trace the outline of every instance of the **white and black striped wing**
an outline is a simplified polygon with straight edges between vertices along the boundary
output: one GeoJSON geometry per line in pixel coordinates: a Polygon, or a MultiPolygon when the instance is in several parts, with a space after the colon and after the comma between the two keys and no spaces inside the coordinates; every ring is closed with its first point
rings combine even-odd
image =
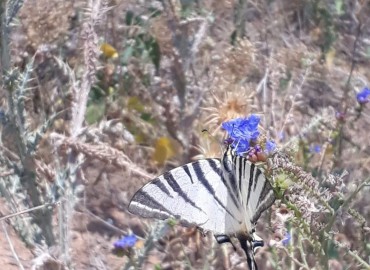
{"type": "Polygon", "coordinates": [[[230,184],[226,182],[227,178],[223,177],[225,174],[219,159],[204,159],[173,169],[154,179],[143,187],[135,194],[130,203],[128,208],[131,213],[144,217],[161,219],[174,218],[178,220],[182,225],[187,226],[194,225],[217,234],[231,234],[242,230],[242,226],[244,219],[242,206],[233,193],[230,184]]]}
{"type": "MultiPolygon", "coordinates": [[[[266,178],[262,170],[252,163],[245,158],[233,153],[227,157],[232,159],[232,163],[234,170],[234,174],[229,174],[230,176],[234,175],[235,179],[237,179],[236,183],[241,194],[241,200],[247,214],[251,223],[252,224],[256,223],[263,211],[264,211],[272,205],[275,199],[274,193],[272,187],[270,183],[266,178]]],[[[223,160],[225,160],[225,156],[223,160]]]]}

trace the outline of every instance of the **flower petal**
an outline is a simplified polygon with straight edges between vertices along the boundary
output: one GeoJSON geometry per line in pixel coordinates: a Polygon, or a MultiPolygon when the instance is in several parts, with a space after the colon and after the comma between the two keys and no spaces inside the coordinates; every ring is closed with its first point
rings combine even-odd
{"type": "Polygon", "coordinates": [[[267,141],[266,143],[266,147],[265,152],[268,154],[272,153],[275,149],[276,148],[276,144],[275,142],[271,140],[272,141],[267,141]]]}
{"type": "Polygon", "coordinates": [[[131,235],[124,236],[119,240],[114,243],[114,247],[118,249],[123,249],[127,248],[132,247],[136,244],[137,240],[138,240],[135,234],[131,234],[131,235]]]}

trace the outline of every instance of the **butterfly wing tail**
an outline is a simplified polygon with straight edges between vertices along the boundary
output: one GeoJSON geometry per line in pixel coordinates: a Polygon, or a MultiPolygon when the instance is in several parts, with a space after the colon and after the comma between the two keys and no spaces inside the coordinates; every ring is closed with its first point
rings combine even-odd
{"type": "Polygon", "coordinates": [[[247,257],[247,261],[249,269],[250,270],[258,270],[258,267],[254,257],[254,245],[252,240],[244,236],[239,236],[238,239],[241,245],[241,246],[245,253],[247,257]]]}

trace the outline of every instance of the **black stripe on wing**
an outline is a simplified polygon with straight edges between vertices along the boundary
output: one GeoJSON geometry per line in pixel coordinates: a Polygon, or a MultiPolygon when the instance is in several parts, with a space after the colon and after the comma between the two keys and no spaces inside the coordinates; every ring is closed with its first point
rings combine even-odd
{"type": "Polygon", "coordinates": [[[174,178],[172,173],[170,171],[163,174],[163,177],[171,187],[175,193],[176,192],[186,203],[188,203],[195,208],[203,212],[203,210],[198,206],[197,206],[195,202],[190,199],[187,195],[181,188],[174,178]]]}
{"type": "Polygon", "coordinates": [[[242,192],[241,189],[242,182],[245,178],[245,169],[244,169],[246,165],[246,159],[241,157],[239,157],[236,161],[237,166],[236,170],[237,169],[239,173],[239,188],[240,192],[242,192]]]}
{"type": "Polygon", "coordinates": [[[131,213],[139,215],[146,218],[151,218],[166,219],[170,217],[180,218],[178,217],[180,216],[175,215],[152,197],[146,191],[140,190],[139,190],[134,196],[131,201],[129,206],[128,209],[131,213]]]}
{"type": "Polygon", "coordinates": [[[267,209],[274,203],[275,199],[274,191],[273,190],[271,185],[267,179],[265,179],[264,187],[263,187],[262,191],[259,196],[259,198],[255,212],[251,219],[251,223],[256,223],[259,218],[263,212],[267,209]]]}
{"type": "Polygon", "coordinates": [[[192,175],[191,174],[188,166],[190,165],[188,164],[185,165],[181,167],[183,168],[185,172],[188,176],[190,179],[192,184],[194,184],[194,182],[192,178],[192,175]]]}
{"type": "Polygon", "coordinates": [[[172,198],[173,198],[173,197],[170,192],[167,188],[162,182],[159,178],[155,178],[151,183],[154,185],[155,185],[167,195],[172,198]]]}
{"type": "Polygon", "coordinates": [[[256,164],[250,163],[249,162],[250,168],[250,173],[248,181],[249,185],[248,183],[248,188],[247,199],[245,203],[248,205],[249,203],[250,197],[252,192],[252,188],[254,181],[258,180],[254,178],[254,171],[256,166],[254,165],[256,164]]]}
{"type": "MultiPolygon", "coordinates": [[[[237,183],[235,174],[232,169],[231,171],[225,170],[224,171],[219,168],[218,169],[219,173],[224,184],[227,189],[229,195],[235,206],[239,209],[241,206],[237,183]]],[[[222,160],[222,164],[223,168],[230,165],[228,159],[227,161],[227,157],[223,156],[225,157],[222,160]]]]}
{"type": "MultiPolygon", "coordinates": [[[[258,167],[254,176],[254,184],[253,191],[255,191],[257,186],[257,181],[259,178],[259,177],[262,173],[262,172],[258,167]]],[[[266,181],[265,177],[263,177],[265,181],[266,181]]]]}
{"type": "Polygon", "coordinates": [[[241,201],[239,189],[237,181],[237,176],[234,169],[235,169],[234,155],[232,149],[229,147],[225,152],[221,161],[222,168],[221,172],[222,180],[228,191],[228,193],[231,199],[236,207],[239,208],[241,207],[241,201]]]}
{"type": "MultiPolygon", "coordinates": [[[[200,182],[208,191],[214,198],[217,203],[232,217],[236,220],[240,220],[236,217],[235,217],[233,213],[229,211],[228,207],[225,205],[224,205],[222,201],[217,197],[216,192],[212,186],[208,181],[206,178],[204,173],[199,163],[193,163],[193,168],[195,172],[197,177],[200,182]]],[[[216,166],[217,168],[217,165],[214,160],[211,160],[210,158],[209,163],[210,166],[213,170],[216,166]]]]}

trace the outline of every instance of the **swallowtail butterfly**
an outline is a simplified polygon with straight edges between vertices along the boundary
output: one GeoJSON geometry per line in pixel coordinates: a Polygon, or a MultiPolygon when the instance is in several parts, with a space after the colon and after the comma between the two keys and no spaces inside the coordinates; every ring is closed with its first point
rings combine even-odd
{"type": "Polygon", "coordinates": [[[256,270],[257,266],[254,258],[254,249],[264,244],[254,233],[254,227],[262,212],[271,206],[275,199],[274,193],[271,185],[265,176],[262,170],[242,156],[237,155],[230,145],[220,159],[211,158],[199,160],[173,169],[154,179],[140,189],[133,197],[128,208],[131,213],[147,218],[165,219],[174,218],[183,226],[196,226],[202,230],[212,232],[219,243],[231,242],[231,237],[236,237],[239,241],[247,256],[247,260],[250,270],[256,270]]]}

